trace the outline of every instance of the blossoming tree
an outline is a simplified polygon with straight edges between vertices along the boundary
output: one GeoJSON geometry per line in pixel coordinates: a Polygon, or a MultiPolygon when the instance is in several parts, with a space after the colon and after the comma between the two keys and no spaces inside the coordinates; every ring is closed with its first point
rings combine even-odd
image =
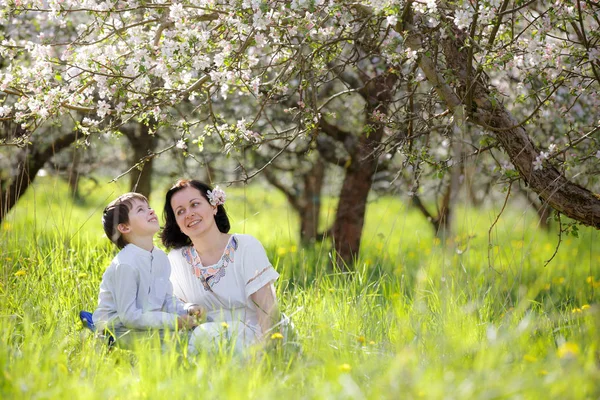
{"type": "MultiPolygon", "coordinates": [[[[313,137],[332,120],[325,115],[333,101],[372,88],[376,102],[365,102],[371,116],[362,137],[371,153],[398,152],[417,163],[424,162],[430,141],[425,139],[440,131],[451,141],[451,150],[439,168],[452,168],[475,156],[500,148],[511,165],[501,165],[508,182],[521,179],[549,206],[583,224],[600,227],[600,206],[595,171],[598,165],[600,59],[598,3],[587,0],[546,2],[518,0],[399,1],[251,0],[120,1],[80,0],[5,0],[1,16],[5,28],[0,49],[5,65],[0,76],[0,90],[3,94],[0,118],[15,120],[31,138],[39,124],[60,115],[77,112],[87,116],[77,127],[86,135],[117,130],[130,121],[176,126],[180,133],[180,148],[193,143],[201,146],[208,136],[218,137],[227,152],[249,143],[256,146],[268,140],[289,143],[300,137],[313,137]],[[235,121],[223,117],[215,105],[231,96],[245,96],[256,105],[251,115],[238,115],[235,121]],[[286,124],[269,124],[269,108],[294,97],[297,101],[286,124]],[[32,15],[44,15],[65,30],[50,33],[34,23],[32,15]],[[28,23],[30,35],[17,34],[28,23]],[[425,153],[414,147],[415,143],[426,147],[425,153]],[[344,85],[330,86],[334,79],[344,85]],[[471,134],[473,125],[481,135],[471,134]]],[[[348,261],[359,249],[355,242],[344,258],[348,261]]],[[[362,230],[362,219],[353,229],[362,230]]]]}

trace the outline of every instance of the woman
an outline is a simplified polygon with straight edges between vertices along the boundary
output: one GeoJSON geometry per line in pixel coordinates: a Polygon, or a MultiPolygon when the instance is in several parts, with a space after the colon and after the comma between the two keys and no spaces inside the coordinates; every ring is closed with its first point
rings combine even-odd
{"type": "Polygon", "coordinates": [[[263,341],[274,333],[280,319],[273,284],[279,275],[270,264],[263,246],[252,236],[240,234],[229,234],[230,224],[224,207],[225,193],[217,187],[214,191],[207,185],[197,180],[179,180],[167,193],[164,207],[165,225],[161,235],[163,245],[172,250],[168,256],[172,267],[171,278],[175,295],[185,301],[198,304],[206,309],[206,323],[200,325],[193,333],[191,343],[197,349],[214,346],[223,337],[232,342],[238,351],[263,341]]]}

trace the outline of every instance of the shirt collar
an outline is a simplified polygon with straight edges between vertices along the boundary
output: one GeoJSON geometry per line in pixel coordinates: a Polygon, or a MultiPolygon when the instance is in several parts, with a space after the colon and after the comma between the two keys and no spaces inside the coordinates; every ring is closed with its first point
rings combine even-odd
{"type": "Polygon", "coordinates": [[[124,248],[124,250],[127,249],[127,251],[132,253],[138,256],[145,257],[149,257],[147,258],[154,256],[156,251],[156,246],[153,247],[152,251],[148,251],[140,247],[135,245],[136,244],[128,243],[124,248]]]}

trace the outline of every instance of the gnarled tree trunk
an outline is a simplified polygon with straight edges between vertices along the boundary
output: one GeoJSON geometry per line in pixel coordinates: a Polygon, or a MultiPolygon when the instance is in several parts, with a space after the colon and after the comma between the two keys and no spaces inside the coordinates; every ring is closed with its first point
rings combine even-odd
{"type": "MultiPolygon", "coordinates": [[[[569,217],[589,226],[600,228],[600,195],[593,193],[577,184],[570,181],[554,167],[548,164],[542,169],[535,170],[532,165],[540,153],[522,126],[503,105],[494,100],[486,83],[469,77],[477,77],[477,72],[470,68],[471,63],[468,57],[467,35],[450,23],[447,27],[453,31],[444,39],[442,47],[446,65],[438,65],[423,51],[419,56],[418,63],[428,80],[451,111],[462,104],[468,107],[466,111],[470,116],[470,120],[484,128],[495,137],[524,181],[551,207],[569,217]],[[442,69],[452,71],[458,82],[455,90],[446,82],[441,72],[442,69]]],[[[403,27],[410,32],[405,44],[413,49],[423,49],[421,34],[413,27],[407,24],[403,27]]]]}

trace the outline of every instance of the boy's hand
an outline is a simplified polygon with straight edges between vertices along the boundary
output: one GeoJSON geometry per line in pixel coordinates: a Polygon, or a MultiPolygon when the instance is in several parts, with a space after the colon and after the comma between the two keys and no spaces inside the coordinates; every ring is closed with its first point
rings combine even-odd
{"type": "Polygon", "coordinates": [[[201,320],[205,317],[206,313],[205,309],[199,305],[194,304],[189,307],[187,311],[188,315],[193,316],[194,316],[198,319],[201,320]]]}
{"type": "Polygon", "coordinates": [[[179,329],[191,329],[197,326],[198,325],[198,321],[196,317],[192,315],[182,315],[180,316],[179,316],[177,321],[177,325],[179,329]]]}

